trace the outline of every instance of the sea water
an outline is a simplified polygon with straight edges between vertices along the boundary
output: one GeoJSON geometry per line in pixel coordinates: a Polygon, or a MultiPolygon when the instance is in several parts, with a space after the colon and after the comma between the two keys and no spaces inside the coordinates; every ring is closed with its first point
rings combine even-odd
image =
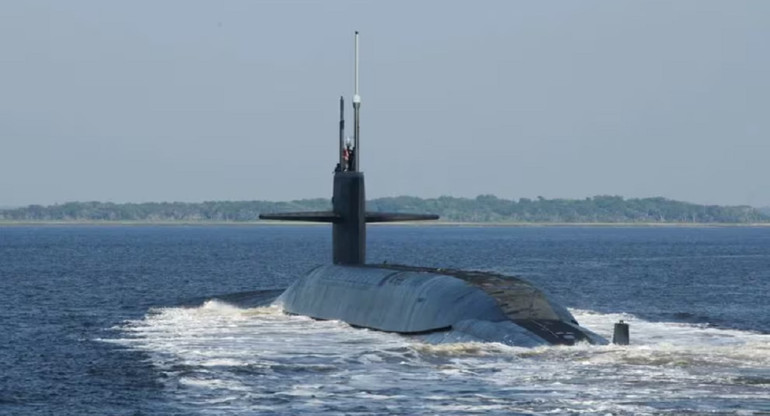
{"type": "Polygon", "coordinates": [[[713,414],[760,415],[770,411],[770,229],[745,227],[465,227],[385,226],[369,228],[369,261],[487,270],[520,276],[534,282],[571,310],[581,324],[609,338],[614,323],[621,319],[631,324],[631,345],[519,348],[493,344],[426,345],[408,337],[350,327],[344,323],[284,315],[278,306],[257,306],[264,290],[284,288],[314,265],[330,261],[330,229],[326,226],[48,226],[0,227],[0,414],[110,415],[175,414],[607,414],[713,414]]]}

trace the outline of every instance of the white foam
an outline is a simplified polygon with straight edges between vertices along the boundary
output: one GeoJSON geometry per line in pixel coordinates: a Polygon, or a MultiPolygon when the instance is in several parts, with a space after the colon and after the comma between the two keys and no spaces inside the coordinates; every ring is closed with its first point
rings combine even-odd
{"type": "Polygon", "coordinates": [[[767,335],[675,323],[648,322],[631,315],[572,311],[582,325],[610,338],[613,324],[620,319],[630,323],[632,345],[521,348],[495,344],[472,343],[429,346],[394,334],[352,328],[342,322],[313,320],[305,317],[284,315],[279,307],[243,309],[212,300],[197,308],[159,308],[142,319],[120,326],[126,336],[112,341],[148,352],[175,400],[199,403],[208,411],[244,415],[258,411],[291,414],[323,412],[338,413],[368,412],[373,413],[447,413],[482,412],[639,414],[697,412],[708,412],[716,399],[718,406],[741,405],[743,410],[770,406],[766,395],[770,371],[770,339],[767,335]]]}
{"type": "Polygon", "coordinates": [[[600,314],[588,311],[572,310],[573,314],[582,325],[606,337],[611,338],[613,325],[621,319],[630,325],[631,345],[626,347],[612,346],[602,348],[613,354],[605,354],[604,359],[619,359],[628,361],[649,362],[653,364],[688,365],[709,363],[715,365],[747,367],[770,366],[770,335],[738,330],[716,328],[700,325],[670,322],[650,322],[628,314],[600,314]]]}

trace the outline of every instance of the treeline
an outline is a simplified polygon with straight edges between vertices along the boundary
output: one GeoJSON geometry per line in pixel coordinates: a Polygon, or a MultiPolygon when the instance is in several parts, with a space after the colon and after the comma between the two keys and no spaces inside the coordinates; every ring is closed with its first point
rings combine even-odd
{"type": "Polygon", "coordinates": [[[474,199],[445,197],[434,199],[424,199],[409,197],[383,198],[371,201],[369,205],[369,210],[382,211],[398,211],[431,212],[440,214],[443,220],[452,221],[485,222],[590,223],[751,223],[770,222],[770,216],[748,206],[729,206],[701,205],[671,200],[659,197],[625,199],[619,196],[598,196],[578,200],[568,199],[522,198],[517,201],[501,199],[491,195],[480,195],[474,199]]]}
{"type": "MultiPolygon", "coordinates": [[[[580,200],[539,198],[535,199],[504,200],[491,195],[481,195],[475,198],[442,197],[425,199],[405,196],[375,199],[367,202],[369,211],[428,213],[440,214],[442,221],[458,222],[565,223],[755,223],[770,222],[770,214],[748,206],[730,206],[700,205],[660,198],[625,199],[619,196],[597,196],[580,200]]],[[[217,201],[197,203],[131,203],[73,202],[48,206],[34,205],[21,208],[0,210],[0,221],[108,221],[167,222],[171,221],[196,222],[245,222],[258,220],[259,213],[292,211],[306,211],[327,210],[331,208],[330,200],[319,198],[284,202],[252,201],[217,201]]]]}
{"type": "Polygon", "coordinates": [[[318,198],[287,202],[249,201],[210,201],[199,203],[167,202],[159,203],[125,203],[121,204],[97,202],[71,202],[49,206],[33,205],[26,207],[8,210],[0,210],[0,220],[23,221],[146,221],[150,222],[181,221],[227,221],[240,222],[257,220],[260,212],[320,210],[330,209],[330,200],[318,198]]]}

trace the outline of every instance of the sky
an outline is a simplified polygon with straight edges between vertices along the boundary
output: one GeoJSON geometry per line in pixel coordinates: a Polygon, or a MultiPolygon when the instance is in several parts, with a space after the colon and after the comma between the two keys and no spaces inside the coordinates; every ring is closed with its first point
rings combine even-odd
{"type": "Polygon", "coordinates": [[[770,206],[770,1],[330,1],[326,2],[149,0],[114,2],[29,0],[0,2],[0,206],[44,205],[74,201],[145,202],[152,201],[277,200],[330,197],[337,154],[339,97],[345,95],[348,126],[352,126],[353,32],[360,30],[361,170],[366,173],[368,198],[404,195],[424,197],[495,195],[501,198],[583,198],[596,195],[620,195],[627,198],[660,196],[695,203],[770,206]]]}

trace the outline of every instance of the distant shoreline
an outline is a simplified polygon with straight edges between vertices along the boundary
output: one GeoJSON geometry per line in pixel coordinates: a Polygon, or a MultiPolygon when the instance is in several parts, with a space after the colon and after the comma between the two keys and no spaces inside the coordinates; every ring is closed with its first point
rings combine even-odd
{"type": "MultiPolygon", "coordinates": [[[[630,227],[647,228],[697,228],[720,227],[756,227],[761,228],[770,227],[770,223],[701,223],[679,222],[459,222],[437,221],[374,223],[369,225],[375,227],[401,226],[420,227],[587,227],[626,228],[630,227]]],[[[163,226],[229,226],[233,227],[252,226],[326,226],[327,224],[311,222],[253,221],[96,221],[8,221],[0,220],[0,227],[47,226],[53,227],[62,226],[163,226]]]]}
{"type": "MultiPolygon", "coordinates": [[[[701,205],[665,199],[661,197],[625,199],[619,196],[596,196],[578,200],[539,198],[535,200],[524,198],[517,200],[500,199],[492,195],[480,195],[474,199],[443,196],[438,198],[423,198],[404,196],[372,199],[366,202],[367,208],[373,212],[431,213],[440,216],[445,225],[492,226],[542,226],[547,225],[638,226],[666,224],[691,225],[738,224],[742,225],[770,223],[770,212],[747,206],[729,206],[701,205]]],[[[73,202],[47,206],[34,205],[10,210],[0,210],[0,222],[71,224],[220,224],[264,224],[258,220],[261,213],[330,211],[331,207],[329,199],[318,198],[281,202],[259,201],[210,201],[198,203],[166,202],[129,203],[73,202]]]]}

